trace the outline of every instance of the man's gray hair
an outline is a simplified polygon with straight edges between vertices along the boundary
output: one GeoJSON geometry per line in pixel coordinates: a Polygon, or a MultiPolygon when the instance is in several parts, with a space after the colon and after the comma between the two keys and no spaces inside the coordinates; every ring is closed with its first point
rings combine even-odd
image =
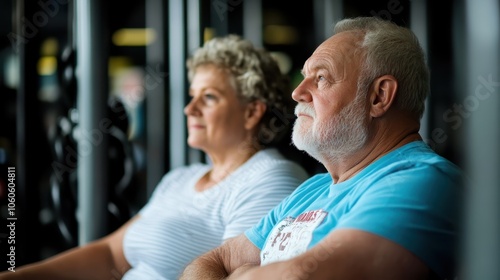
{"type": "Polygon", "coordinates": [[[364,32],[364,38],[360,43],[361,52],[358,54],[364,56],[360,77],[358,81],[358,89],[362,92],[367,92],[372,82],[378,77],[385,75],[392,75],[398,80],[398,89],[395,101],[395,105],[399,108],[408,111],[421,119],[425,106],[425,100],[430,90],[430,81],[429,70],[425,60],[425,56],[416,36],[410,29],[396,25],[397,24],[375,17],[359,17],[341,20],[334,27],[334,34],[342,32],[353,31],[364,32]]]}

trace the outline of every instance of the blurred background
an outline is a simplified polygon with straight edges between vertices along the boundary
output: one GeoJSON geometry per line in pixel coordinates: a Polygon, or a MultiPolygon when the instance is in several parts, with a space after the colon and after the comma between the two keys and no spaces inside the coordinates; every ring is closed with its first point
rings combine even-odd
{"type": "MultiPolygon", "coordinates": [[[[15,167],[16,266],[46,258],[66,249],[89,242],[114,230],[141,208],[162,176],[171,168],[207,159],[200,152],[187,147],[183,109],[187,99],[186,58],[205,41],[213,37],[233,33],[242,35],[257,45],[272,51],[294,87],[301,81],[300,71],[304,62],[318,44],[330,36],[333,23],[340,18],[358,16],[378,16],[410,28],[417,34],[426,53],[431,72],[431,90],[422,124],[421,134],[433,149],[464,169],[471,180],[466,184],[467,200],[462,260],[465,279],[500,279],[500,99],[500,52],[499,0],[446,0],[440,1],[404,0],[322,0],[300,1],[270,0],[109,0],[0,0],[0,215],[7,226],[8,202],[8,168],[15,167]]],[[[9,229],[3,224],[0,228],[0,252],[2,260],[7,257],[9,229]]],[[[299,159],[311,174],[323,171],[319,164],[304,156],[299,159]]],[[[2,261],[1,268],[6,269],[9,265],[2,261]]]]}

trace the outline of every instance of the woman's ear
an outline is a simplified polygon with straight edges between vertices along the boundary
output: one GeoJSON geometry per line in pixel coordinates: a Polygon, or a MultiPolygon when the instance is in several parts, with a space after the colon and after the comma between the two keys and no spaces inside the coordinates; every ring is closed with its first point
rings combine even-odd
{"type": "Polygon", "coordinates": [[[247,104],[245,114],[245,129],[250,130],[256,127],[262,118],[266,111],[267,105],[261,101],[257,100],[247,104]]]}
{"type": "Polygon", "coordinates": [[[374,81],[372,90],[370,96],[370,115],[375,118],[375,117],[379,117],[385,114],[393,104],[395,100],[398,87],[398,83],[395,77],[391,75],[385,75],[378,78],[374,81]]]}

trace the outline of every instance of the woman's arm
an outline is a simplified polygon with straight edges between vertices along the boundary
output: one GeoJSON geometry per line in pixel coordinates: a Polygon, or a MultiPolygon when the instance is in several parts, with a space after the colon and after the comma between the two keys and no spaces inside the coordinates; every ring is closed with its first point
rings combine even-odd
{"type": "Polygon", "coordinates": [[[244,234],[242,234],[232,239],[230,239],[220,246],[199,257],[186,267],[180,279],[181,280],[186,280],[201,279],[206,280],[215,279],[219,280],[227,277],[237,269],[241,267],[247,268],[252,266],[256,266],[260,264],[260,250],[248,240],[244,234]]]}
{"type": "Polygon", "coordinates": [[[4,280],[13,279],[94,279],[119,279],[131,267],[126,260],[123,251],[123,238],[127,228],[140,217],[136,216],[130,220],[114,232],[107,236],[81,247],[77,247],[61,253],[48,259],[20,267],[15,272],[7,271],[0,273],[0,279],[4,280]]]}

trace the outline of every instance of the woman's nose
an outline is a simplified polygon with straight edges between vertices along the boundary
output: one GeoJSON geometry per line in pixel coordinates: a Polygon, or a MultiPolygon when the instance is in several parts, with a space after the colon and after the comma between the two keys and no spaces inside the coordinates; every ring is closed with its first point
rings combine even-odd
{"type": "Polygon", "coordinates": [[[194,115],[196,111],[196,98],[193,97],[184,108],[184,114],[187,115],[194,115]]]}

